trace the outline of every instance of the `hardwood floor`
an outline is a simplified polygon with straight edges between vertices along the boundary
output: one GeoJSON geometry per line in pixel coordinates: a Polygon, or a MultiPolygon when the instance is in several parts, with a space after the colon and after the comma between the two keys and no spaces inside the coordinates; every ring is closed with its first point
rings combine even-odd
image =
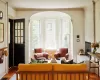
{"type": "MultiPolygon", "coordinates": [[[[9,71],[3,78],[8,78],[6,79],[0,79],[3,80],[8,80],[15,74],[18,69],[17,67],[12,67],[14,68],[10,68],[9,71]]],[[[90,79],[88,80],[100,80],[100,76],[99,78],[96,74],[93,73],[90,73],[90,79]]]]}
{"type": "Polygon", "coordinates": [[[90,80],[100,80],[100,76],[99,78],[98,75],[94,73],[90,73],[90,80]]]}
{"type": "MultiPolygon", "coordinates": [[[[16,72],[19,69],[17,67],[13,67],[9,69],[9,72],[3,78],[7,78],[7,80],[9,80],[16,72]]],[[[5,79],[6,80],[6,79],[5,79]]]]}

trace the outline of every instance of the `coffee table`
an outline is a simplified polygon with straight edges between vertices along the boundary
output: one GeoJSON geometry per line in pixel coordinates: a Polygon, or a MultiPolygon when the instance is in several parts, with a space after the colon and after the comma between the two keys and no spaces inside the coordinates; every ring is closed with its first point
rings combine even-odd
{"type": "MultiPolygon", "coordinates": [[[[51,62],[51,58],[50,60],[44,60],[48,62],[46,63],[56,63],[61,64],[61,60],[63,59],[56,60],[56,62],[51,62]]],[[[66,64],[71,61],[74,59],[70,59],[72,60],[66,60],[66,64]]]]}
{"type": "Polygon", "coordinates": [[[33,62],[33,61],[29,63],[38,63],[38,62],[43,63],[52,63],[63,64],[72,64],[73,63],[73,59],[69,60],[65,60],[65,62],[62,62],[63,57],[58,59],[58,60],[54,58],[54,60],[50,59],[47,59],[43,57],[41,57],[36,60],[34,61],[36,62],[33,62]],[[71,62],[72,63],[70,63],[70,62],[71,62]]]}
{"type": "MultiPolygon", "coordinates": [[[[61,60],[56,60],[56,63],[61,64],[61,60]]],[[[49,64],[50,63],[54,63],[55,62],[51,62],[51,60],[47,60],[49,64]]]]}

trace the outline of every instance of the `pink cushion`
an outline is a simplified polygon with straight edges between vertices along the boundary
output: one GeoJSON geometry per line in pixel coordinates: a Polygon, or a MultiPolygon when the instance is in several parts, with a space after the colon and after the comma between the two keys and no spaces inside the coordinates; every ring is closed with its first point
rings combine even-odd
{"type": "Polygon", "coordinates": [[[33,52],[38,53],[42,53],[43,52],[42,48],[37,48],[33,50],[35,51],[33,52]]]}
{"type": "Polygon", "coordinates": [[[43,53],[36,53],[35,55],[38,57],[36,58],[43,57],[43,53]]]}

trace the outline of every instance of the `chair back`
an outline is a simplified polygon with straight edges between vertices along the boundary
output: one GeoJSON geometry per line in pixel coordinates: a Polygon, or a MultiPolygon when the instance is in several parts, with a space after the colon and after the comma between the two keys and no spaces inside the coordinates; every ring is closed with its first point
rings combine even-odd
{"type": "Polygon", "coordinates": [[[36,53],[42,53],[43,51],[43,49],[41,48],[35,48],[34,51],[36,53]]]}
{"type": "Polygon", "coordinates": [[[68,48],[61,48],[59,49],[60,55],[61,57],[65,57],[65,56],[68,52],[68,48]]]}

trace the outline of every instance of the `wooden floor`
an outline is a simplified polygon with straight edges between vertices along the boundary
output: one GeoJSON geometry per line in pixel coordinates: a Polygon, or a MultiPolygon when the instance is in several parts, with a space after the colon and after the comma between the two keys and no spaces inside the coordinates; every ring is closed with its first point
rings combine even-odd
{"type": "Polygon", "coordinates": [[[99,76],[94,73],[90,73],[90,79],[88,80],[100,80],[100,77],[97,77],[99,76]]]}
{"type": "MultiPolygon", "coordinates": [[[[18,70],[17,67],[12,67],[14,68],[10,68],[9,71],[3,78],[8,78],[6,79],[0,79],[3,80],[9,80],[16,72],[18,70]]],[[[100,80],[100,77],[99,77],[95,74],[94,73],[90,73],[90,79],[88,80],[100,80]]]]}
{"type": "Polygon", "coordinates": [[[7,78],[7,80],[8,80],[15,74],[18,69],[17,67],[12,67],[14,68],[10,68],[9,71],[3,78],[7,78]]]}

